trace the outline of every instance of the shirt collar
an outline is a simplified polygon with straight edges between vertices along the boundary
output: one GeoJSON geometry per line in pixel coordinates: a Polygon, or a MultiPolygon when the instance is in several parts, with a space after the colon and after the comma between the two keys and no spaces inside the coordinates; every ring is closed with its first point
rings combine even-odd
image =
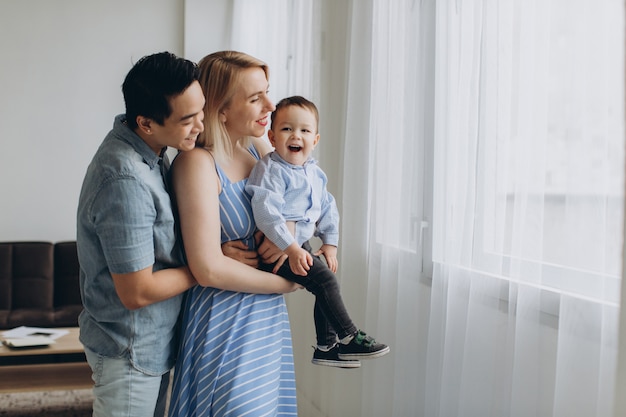
{"type": "Polygon", "coordinates": [[[308,158],[303,165],[295,165],[290,163],[286,161],[275,151],[274,151],[270,153],[270,158],[279,163],[286,165],[291,168],[294,169],[301,169],[311,164],[317,163],[315,159],[311,157],[308,158]]]}
{"type": "Polygon", "coordinates": [[[158,165],[159,161],[165,152],[166,148],[163,149],[160,155],[156,155],[147,143],[132,130],[128,126],[126,123],[126,117],[123,113],[115,117],[113,130],[116,137],[121,140],[127,143],[139,154],[151,169],[158,165]]]}

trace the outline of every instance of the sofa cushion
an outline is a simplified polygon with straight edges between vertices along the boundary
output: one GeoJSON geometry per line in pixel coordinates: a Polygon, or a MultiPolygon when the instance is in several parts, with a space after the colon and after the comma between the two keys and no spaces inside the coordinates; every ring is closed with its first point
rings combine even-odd
{"type": "Polygon", "coordinates": [[[12,264],[11,260],[12,258],[12,245],[8,244],[0,244],[0,327],[6,329],[7,325],[8,316],[12,306],[12,277],[11,270],[12,264]]]}
{"type": "Polygon", "coordinates": [[[79,284],[79,267],[76,244],[75,240],[70,242],[60,242],[55,244],[54,251],[54,322],[57,327],[69,327],[78,326],[77,318],[82,309],[79,284]]]}
{"type": "Polygon", "coordinates": [[[0,328],[6,329],[22,326],[47,327],[69,327],[78,325],[77,319],[82,307],[80,298],[78,274],[79,269],[75,242],[63,242],[55,244],[48,242],[2,242],[0,246],[0,328]]]}
{"type": "Polygon", "coordinates": [[[53,280],[54,276],[53,255],[53,244],[48,242],[17,242],[11,244],[11,255],[9,260],[9,273],[11,292],[10,311],[7,318],[7,326],[12,327],[21,325],[42,326],[49,326],[53,324],[53,280]]]}

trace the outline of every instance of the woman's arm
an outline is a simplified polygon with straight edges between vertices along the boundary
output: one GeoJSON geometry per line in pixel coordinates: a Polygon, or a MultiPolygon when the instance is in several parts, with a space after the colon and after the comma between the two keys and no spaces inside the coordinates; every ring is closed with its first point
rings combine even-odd
{"type": "Polygon", "coordinates": [[[191,151],[181,153],[172,167],[173,185],[177,203],[183,240],[190,270],[200,285],[234,291],[265,294],[290,292],[296,290],[299,286],[276,275],[261,271],[225,256],[222,251],[220,233],[221,235],[219,204],[219,181],[212,156],[205,149],[197,148],[191,151]]]}

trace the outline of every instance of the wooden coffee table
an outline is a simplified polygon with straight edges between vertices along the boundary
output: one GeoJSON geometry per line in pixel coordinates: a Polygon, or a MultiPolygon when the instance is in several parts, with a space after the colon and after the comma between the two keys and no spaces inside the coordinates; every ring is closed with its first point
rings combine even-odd
{"type": "Polygon", "coordinates": [[[85,358],[83,346],[78,340],[79,328],[65,328],[69,333],[57,339],[55,343],[45,347],[11,349],[1,344],[0,349],[0,392],[32,391],[81,389],[93,387],[93,382],[91,378],[92,372],[85,358]]]}

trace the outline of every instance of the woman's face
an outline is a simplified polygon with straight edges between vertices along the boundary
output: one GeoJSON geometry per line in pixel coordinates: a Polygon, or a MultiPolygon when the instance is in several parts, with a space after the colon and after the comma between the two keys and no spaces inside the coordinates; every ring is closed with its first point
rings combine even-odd
{"type": "Polygon", "coordinates": [[[233,97],[229,106],[220,115],[231,138],[235,140],[248,136],[259,137],[264,136],[266,127],[269,121],[269,113],[275,109],[274,105],[267,95],[269,86],[269,83],[262,68],[258,67],[244,69],[242,72],[239,85],[233,97]]]}

